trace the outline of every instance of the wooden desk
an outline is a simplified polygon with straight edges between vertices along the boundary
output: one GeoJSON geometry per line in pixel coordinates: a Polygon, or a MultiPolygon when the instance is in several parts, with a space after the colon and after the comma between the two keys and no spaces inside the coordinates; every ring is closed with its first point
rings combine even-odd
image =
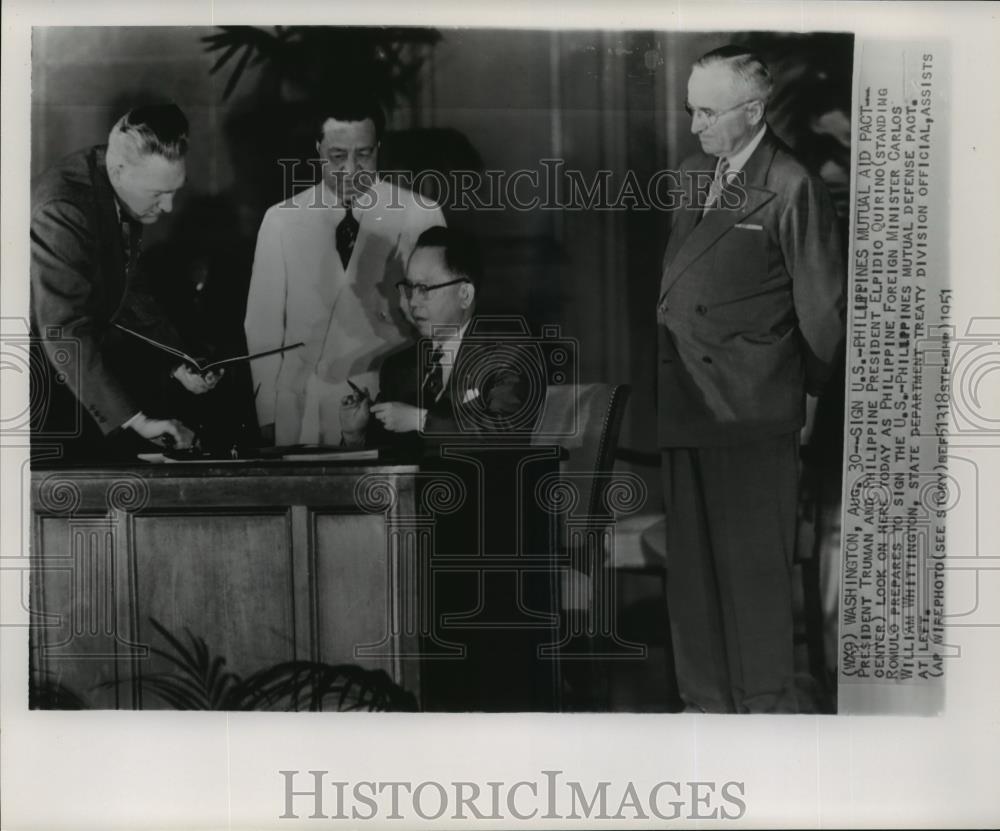
{"type": "MultiPolygon", "coordinates": [[[[142,686],[142,677],[172,669],[168,660],[150,649],[166,647],[151,618],[188,644],[186,632],[205,641],[211,653],[226,657],[225,669],[244,677],[280,662],[301,659],[384,670],[397,684],[421,698],[421,649],[427,650],[428,588],[435,581],[427,565],[445,535],[452,546],[464,534],[441,530],[464,527],[434,516],[436,510],[462,517],[455,500],[470,499],[488,508],[481,527],[499,525],[487,485],[468,481],[457,462],[433,466],[339,463],[242,462],[32,470],[32,671],[34,684],[59,684],[97,708],[150,709],[168,706],[142,686]]],[[[449,570],[475,568],[484,548],[454,559],[455,550],[445,551],[449,570]]],[[[557,467],[558,453],[532,448],[527,454],[542,462],[533,478],[557,467]]],[[[490,586],[510,575],[513,552],[505,551],[503,573],[490,586]]],[[[536,708],[548,709],[555,706],[555,695],[547,693],[536,708]]],[[[539,546],[534,544],[532,567],[538,572],[539,546]]],[[[455,709],[481,709],[475,699],[455,709]]],[[[509,676],[520,676],[515,660],[509,676]]],[[[503,709],[502,701],[482,708],[503,709]]]]}
{"type": "Polygon", "coordinates": [[[295,659],[354,664],[385,670],[394,681],[411,690],[419,690],[419,666],[401,657],[415,651],[415,635],[402,632],[399,614],[414,604],[401,593],[415,590],[389,562],[400,553],[388,545],[398,519],[414,515],[414,466],[247,464],[176,464],[129,468],[38,470],[32,471],[33,557],[32,608],[36,613],[32,644],[34,676],[62,683],[95,707],[145,708],[166,706],[142,693],[142,674],[170,669],[166,662],[146,648],[165,645],[148,622],[152,617],[179,637],[187,630],[227,659],[226,669],[244,676],[269,665],[295,659]]]}

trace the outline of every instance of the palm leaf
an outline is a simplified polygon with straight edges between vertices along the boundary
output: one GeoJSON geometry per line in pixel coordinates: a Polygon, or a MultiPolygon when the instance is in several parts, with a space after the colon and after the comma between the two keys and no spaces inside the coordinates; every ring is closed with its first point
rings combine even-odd
{"type": "Polygon", "coordinates": [[[238,44],[232,44],[225,48],[226,50],[217,60],[210,69],[210,74],[214,74],[226,64],[234,54],[240,50],[241,46],[238,44]]]}
{"type": "Polygon", "coordinates": [[[214,74],[223,68],[238,52],[242,52],[239,60],[230,75],[224,88],[223,99],[227,100],[235,89],[252,58],[256,63],[266,59],[279,57],[284,40],[283,30],[279,28],[275,36],[259,27],[245,26],[224,26],[219,33],[201,37],[202,42],[206,44],[205,51],[209,53],[223,51],[221,55],[210,69],[210,74],[214,74]]]}
{"type": "MultiPolygon", "coordinates": [[[[366,669],[350,664],[333,665],[310,661],[289,661],[265,668],[245,678],[226,670],[226,657],[212,654],[206,641],[185,628],[186,642],[151,617],[148,621],[164,642],[165,646],[150,646],[151,652],[164,660],[172,670],[145,674],[140,677],[141,688],[178,710],[313,710],[333,709],[347,711],[416,710],[416,698],[394,683],[384,671],[366,669]]],[[[107,681],[102,687],[124,682],[107,681]]]]}
{"type": "Polygon", "coordinates": [[[207,699],[200,688],[191,684],[190,680],[164,674],[142,676],[142,689],[159,697],[178,710],[212,710],[207,699]]]}
{"type": "Polygon", "coordinates": [[[216,656],[212,662],[208,673],[205,678],[205,686],[209,700],[214,703],[220,703],[225,700],[228,690],[234,686],[238,686],[240,679],[233,672],[224,671],[226,660],[223,656],[216,656]]]}
{"type": "MultiPolygon", "coordinates": [[[[151,647],[152,652],[169,661],[185,672],[196,674],[198,664],[194,655],[184,646],[182,642],[154,618],[150,617],[149,621],[151,625],[172,649],[174,653],[155,647],[151,647]]],[[[189,630],[185,629],[189,639],[195,640],[189,630]]]]}
{"type": "Polygon", "coordinates": [[[90,705],[87,700],[73,689],[47,675],[37,680],[32,676],[29,680],[29,709],[45,709],[76,710],[89,709],[90,705]]]}
{"type": "Polygon", "coordinates": [[[240,683],[240,678],[233,673],[225,671],[226,659],[221,656],[212,656],[207,643],[185,628],[185,633],[190,644],[189,648],[154,618],[150,618],[150,623],[167,643],[169,650],[151,646],[151,651],[174,666],[179,672],[175,674],[161,673],[142,676],[142,683],[157,694],[166,693],[172,697],[171,702],[177,706],[177,696],[182,696],[185,709],[218,709],[231,687],[240,683]]]}
{"type": "Polygon", "coordinates": [[[359,710],[417,709],[415,699],[392,681],[383,670],[368,670],[348,664],[331,665],[319,662],[303,661],[290,661],[270,667],[247,678],[243,686],[246,697],[242,703],[246,708],[255,709],[280,707],[298,709],[301,702],[307,702],[309,710],[321,711],[328,702],[335,701],[337,710],[359,710]]]}
{"type": "Polygon", "coordinates": [[[226,84],[223,94],[223,99],[228,99],[234,90],[248,63],[254,52],[250,46],[244,48],[243,53],[239,61],[226,84]]]}
{"type": "Polygon", "coordinates": [[[249,65],[263,65],[280,80],[289,81],[302,88],[305,97],[313,99],[328,93],[332,84],[343,83],[346,68],[353,77],[364,78],[384,104],[391,104],[397,94],[409,91],[423,62],[418,54],[407,58],[404,47],[410,45],[432,45],[442,38],[437,30],[428,28],[299,26],[277,27],[271,32],[252,26],[228,26],[201,38],[207,53],[221,53],[209,72],[216,74],[240,52],[240,57],[229,76],[223,92],[223,100],[229,100],[249,65]]]}

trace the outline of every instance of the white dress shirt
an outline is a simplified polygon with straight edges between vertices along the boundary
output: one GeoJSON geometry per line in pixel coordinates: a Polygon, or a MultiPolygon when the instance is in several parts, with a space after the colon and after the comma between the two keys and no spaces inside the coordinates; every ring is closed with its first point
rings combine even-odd
{"type": "Polygon", "coordinates": [[[761,128],[744,148],[730,155],[720,157],[717,163],[717,173],[723,158],[727,159],[729,163],[727,171],[727,178],[730,174],[741,171],[749,158],[760,143],[764,136],[766,131],[766,124],[762,124],[761,128]]]}

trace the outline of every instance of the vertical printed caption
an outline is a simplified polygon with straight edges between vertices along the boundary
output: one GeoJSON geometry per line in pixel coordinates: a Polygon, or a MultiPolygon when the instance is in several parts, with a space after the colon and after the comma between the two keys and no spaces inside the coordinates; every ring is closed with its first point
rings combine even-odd
{"type": "Polygon", "coordinates": [[[934,713],[943,705],[944,569],[948,504],[949,328],[951,297],[947,271],[948,158],[945,101],[939,89],[946,86],[945,55],[939,45],[871,43],[862,54],[857,99],[857,153],[847,351],[847,392],[839,656],[838,710],[842,713],[934,713]]]}

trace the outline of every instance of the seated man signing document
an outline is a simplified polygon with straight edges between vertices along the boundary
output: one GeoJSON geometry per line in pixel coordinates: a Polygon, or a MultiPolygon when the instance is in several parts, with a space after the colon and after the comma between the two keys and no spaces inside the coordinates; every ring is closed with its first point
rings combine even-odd
{"type": "Polygon", "coordinates": [[[405,280],[399,282],[400,303],[407,303],[419,340],[385,359],[380,375],[380,394],[374,404],[367,389],[359,389],[341,401],[341,421],[345,446],[385,446],[416,452],[431,450],[444,438],[480,438],[493,442],[507,434],[531,432],[544,399],[545,389],[537,359],[524,346],[524,333],[481,332],[474,319],[477,295],[482,281],[482,265],[477,246],[469,237],[454,229],[434,226],[421,234],[408,261],[405,280]]]}

